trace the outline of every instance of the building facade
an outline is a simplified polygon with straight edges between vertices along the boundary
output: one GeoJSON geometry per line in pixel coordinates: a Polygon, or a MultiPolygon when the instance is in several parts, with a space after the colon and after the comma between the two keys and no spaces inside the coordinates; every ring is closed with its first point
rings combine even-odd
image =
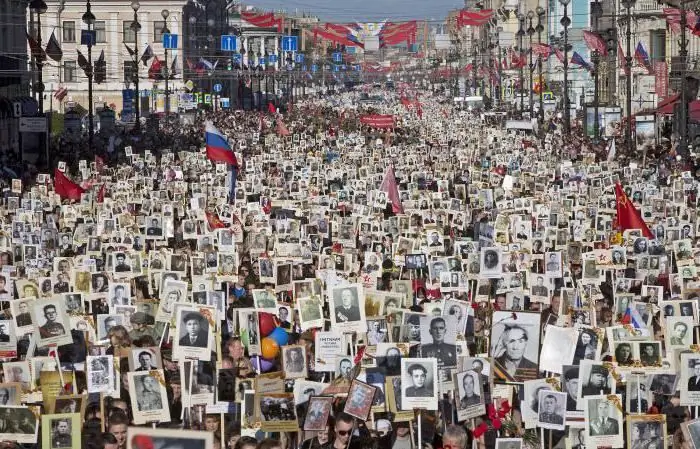
{"type": "MultiPolygon", "coordinates": [[[[172,61],[176,60],[176,74],[169,87],[171,94],[171,110],[175,110],[177,93],[182,90],[182,9],[184,1],[149,0],[141,2],[137,16],[141,28],[137,35],[130,26],[135,18],[131,0],[92,0],[91,9],[96,19],[94,26],[96,41],[92,48],[92,62],[96,61],[104,50],[107,71],[105,83],[93,83],[93,101],[97,108],[104,105],[112,107],[119,113],[123,110],[123,89],[134,89],[132,72],[138,69],[141,104],[141,115],[145,117],[151,110],[164,110],[163,82],[148,79],[148,69],[156,57],[162,62],[167,58],[162,43],[162,31],[165,24],[172,34],[179,34],[178,49],[168,50],[167,63],[168,71],[172,66],[172,61]],[[155,57],[148,61],[148,66],[136,61],[140,59],[149,44],[155,57]],[[164,9],[170,12],[166,21],[161,14],[164,9]],[[134,56],[130,55],[129,49],[136,51],[134,56]]],[[[53,31],[63,50],[63,58],[60,63],[45,64],[43,71],[43,80],[46,90],[45,110],[54,110],[63,112],[68,105],[78,104],[87,109],[88,103],[88,78],[78,63],[78,49],[86,58],[88,54],[88,45],[81,45],[81,31],[89,29],[81,19],[86,10],[86,3],[82,1],[62,0],[48,0],[48,9],[41,19],[43,42],[47,42],[53,31]],[[52,95],[61,87],[68,88],[68,94],[60,104],[52,95]]]]}

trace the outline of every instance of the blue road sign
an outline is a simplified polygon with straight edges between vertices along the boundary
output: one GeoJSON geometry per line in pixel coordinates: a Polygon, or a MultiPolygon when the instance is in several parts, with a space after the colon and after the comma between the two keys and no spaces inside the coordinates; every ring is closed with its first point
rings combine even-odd
{"type": "Polygon", "coordinates": [[[236,36],[232,35],[221,35],[221,51],[231,52],[235,52],[237,49],[237,41],[236,36]]]}
{"type": "Polygon", "coordinates": [[[295,56],[295,62],[300,64],[304,62],[304,54],[301,53],[297,53],[295,56]]]}
{"type": "Polygon", "coordinates": [[[258,61],[259,65],[265,65],[266,61],[267,60],[263,57],[260,57],[258,61]]]}
{"type": "Polygon", "coordinates": [[[239,63],[243,62],[242,61],[242,55],[239,53],[235,53],[233,56],[233,58],[234,62],[239,63]]]}
{"type": "Polygon", "coordinates": [[[162,36],[163,49],[177,49],[178,47],[178,34],[165,33],[162,36]]]}
{"type": "Polygon", "coordinates": [[[312,65],[311,66],[311,71],[315,73],[316,71],[317,73],[318,67],[316,64],[314,64],[312,65]]]}
{"type": "Polygon", "coordinates": [[[283,36],[281,41],[282,47],[282,51],[293,52],[299,51],[298,50],[297,41],[297,36],[283,36]]]}
{"type": "Polygon", "coordinates": [[[96,31],[94,30],[82,30],[81,33],[81,45],[93,46],[96,42],[96,31]]]}
{"type": "Polygon", "coordinates": [[[333,66],[333,71],[336,72],[338,72],[340,70],[340,66],[336,65],[333,66]]]}
{"type": "Polygon", "coordinates": [[[215,85],[214,83],[213,90],[218,93],[222,91],[222,85],[220,83],[216,83],[215,85]]]}
{"type": "Polygon", "coordinates": [[[334,52],[332,56],[333,60],[333,62],[342,62],[343,59],[342,54],[343,53],[338,52],[334,52]]]}
{"type": "Polygon", "coordinates": [[[277,61],[277,55],[273,54],[268,56],[268,62],[271,63],[276,63],[277,61]]]}

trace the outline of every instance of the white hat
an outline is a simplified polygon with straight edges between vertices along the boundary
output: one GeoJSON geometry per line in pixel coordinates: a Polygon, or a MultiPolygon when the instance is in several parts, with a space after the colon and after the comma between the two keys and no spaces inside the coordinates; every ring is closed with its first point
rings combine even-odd
{"type": "Polygon", "coordinates": [[[377,419],[375,426],[377,431],[380,432],[384,431],[389,432],[392,430],[391,422],[385,419],[379,419],[378,421],[377,419]]]}

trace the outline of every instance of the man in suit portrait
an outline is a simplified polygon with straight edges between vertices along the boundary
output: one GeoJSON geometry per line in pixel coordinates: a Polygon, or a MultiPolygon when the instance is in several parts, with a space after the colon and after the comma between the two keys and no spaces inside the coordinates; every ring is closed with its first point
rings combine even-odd
{"type": "Polygon", "coordinates": [[[434,317],[430,323],[430,334],[434,343],[422,345],[421,350],[422,357],[431,358],[435,357],[438,361],[438,366],[456,366],[456,345],[445,343],[444,339],[447,331],[445,318],[439,317],[434,317]]]}
{"type": "Polygon", "coordinates": [[[619,424],[617,420],[609,417],[611,405],[609,401],[604,399],[599,401],[595,409],[597,412],[597,419],[590,419],[590,436],[610,436],[619,434],[619,424]]]}
{"type": "Polygon", "coordinates": [[[187,334],[180,338],[179,343],[181,346],[185,346],[202,348],[206,348],[208,344],[208,339],[207,324],[204,317],[199,312],[187,312],[182,320],[187,334]]]}
{"type": "Polygon", "coordinates": [[[0,322],[0,342],[8,342],[10,341],[10,337],[8,333],[7,332],[8,327],[5,321],[2,322],[0,322]]]}
{"type": "Polygon", "coordinates": [[[336,294],[335,300],[336,304],[335,310],[336,320],[339,323],[351,322],[356,321],[360,321],[360,312],[354,290],[350,288],[341,289],[340,295],[336,294]]]}
{"type": "Polygon", "coordinates": [[[557,407],[557,403],[556,396],[552,394],[546,394],[541,405],[541,410],[539,414],[539,422],[552,424],[559,425],[563,425],[563,416],[556,412],[557,407]]]}
{"type": "Polygon", "coordinates": [[[462,382],[465,394],[460,400],[460,408],[464,409],[470,406],[477,405],[481,404],[481,397],[476,393],[474,388],[475,384],[474,377],[468,373],[463,377],[462,382]]]}
{"type": "Polygon", "coordinates": [[[532,379],[536,378],[538,373],[538,365],[525,357],[525,354],[529,338],[527,330],[523,327],[519,325],[507,325],[502,333],[498,344],[494,353],[495,361],[498,367],[516,381],[523,378],[532,379]]]}
{"type": "Polygon", "coordinates": [[[688,380],[688,391],[700,391],[700,359],[695,359],[693,367],[693,375],[688,380]]]}
{"type": "Polygon", "coordinates": [[[145,371],[156,370],[158,367],[152,364],[152,353],[148,351],[141,351],[138,355],[139,366],[134,371],[145,371]]]}
{"type": "Polygon", "coordinates": [[[410,375],[413,385],[406,388],[406,397],[434,397],[432,385],[427,385],[427,369],[420,364],[414,363],[408,367],[408,374],[410,375]]]}

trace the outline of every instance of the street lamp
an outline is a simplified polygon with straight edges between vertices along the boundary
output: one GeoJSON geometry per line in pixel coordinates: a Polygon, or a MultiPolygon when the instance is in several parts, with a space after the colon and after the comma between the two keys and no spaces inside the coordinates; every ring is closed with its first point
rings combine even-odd
{"type": "MultiPolygon", "coordinates": [[[[632,66],[631,43],[631,9],[635,6],[636,0],[622,0],[623,7],[626,8],[626,19],[627,23],[626,36],[626,66],[627,70],[626,77],[626,107],[627,111],[626,136],[627,143],[630,150],[634,149],[634,143],[632,139],[632,74],[631,70],[632,66]]],[[[683,43],[685,35],[683,32],[680,54],[684,61],[685,55],[683,55],[683,43]]],[[[685,25],[684,20],[685,16],[682,12],[681,17],[681,29],[684,30],[685,25]]],[[[685,90],[681,89],[682,100],[685,90]]],[[[684,123],[680,125],[684,129],[684,123]]]]}
{"type": "Polygon", "coordinates": [[[564,46],[563,50],[564,56],[563,66],[564,70],[564,84],[563,88],[564,102],[564,131],[567,136],[570,131],[570,111],[568,93],[568,28],[571,24],[571,20],[568,15],[568,6],[571,0],[559,0],[560,3],[564,8],[563,16],[560,22],[564,30],[564,46]]]}
{"type": "Polygon", "coordinates": [[[93,97],[93,75],[92,52],[93,40],[95,36],[93,33],[93,26],[96,20],[95,16],[91,11],[91,7],[90,0],[87,0],[86,11],[82,16],[82,20],[87,26],[90,33],[90,38],[88,42],[88,99],[89,140],[89,146],[90,150],[94,150],[93,141],[94,136],[93,97]]]}
{"type": "MultiPolygon", "coordinates": [[[[593,51],[592,58],[593,58],[594,90],[594,129],[593,142],[597,143],[599,138],[599,131],[600,127],[599,116],[599,75],[600,55],[597,49],[593,51]]],[[[596,0],[591,6],[591,13],[594,19],[594,30],[596,34],[598,31],[598,22],[603,13],[602,6],[598,0],[596,0]]]]}
{"type": "Polygon", "coordinates": [[[523,91],[524,83],[523,66],[522,62],[523,54],[523,38],[525,34],[524,26],[525,22],[525,16],[519,12],[517,16],[519,23],[519,28],[516,34],[518,38],[518,46],[519,56],[518,60],[519,64],[519,68],[520,98],[520,117],[521,119],[524,111],[524,95],[523,91]]]}
{"type": "Polygon", "coordinates": [[[134,71],[132,75],[135,88],[135,125],[138,129],[140,125],[140,101],[139,78],[138,34],[141,29],[141,25],[138,21],[137,13],[140,7],[140,4],[138,0],[132,0],[131,6],[134,12],[134,18],[130,26],[130,27],[134,32],[134,71]]]}
{"type": "MultiPolygon", "coordinates": [[[[32,0],[30,4],[30,9],[37,17],[37,44],[40,49],[42,46],[41,21],[41,15],[47,12],[47,3],[43,0],[32,0]]],[[[35,62],[37,70],[38,80],[34,86],[34,91],[37,96],[38,94],[39,112],[43,114],[43,94],[44,90],[43,77],[43,68],[44,62],[39,54],[38,57],[35,57],[35,62]]]]}
{"type": "MultiPolygon", "coordinates": [[[[540,83],[539,96],[539,114],[540,123],[544,122],[543,94],[542,64],[542,56],[541,51],[538,55],[538,78],[540,83]]],[[[545,13],[545,9],[539,5],[536,9],[536,13],[538,17],[538,22],[535,28],[538,36],[538,43],[541,44],[542,40],[542,32],[544,31],[544,27],[542,23],[545,13]]]]}
{"type": "Polygon", "coordinates": [[[531,9],[527,15],[529,21],[528,26],[527,33],[529,37],[529,49],[530,47],[529,56],[529,111],[529,116],[531,120],[534,114],[533,93],[533,73],[534,71],[532,53],[532,41],[535,30],[533,26],[533,19],[535,14],[531,9]]]}
{"type": "MultiPolygon", "coordinates": [[[[168,56],[168,49],[164,47],[165,80],[165,114],[166,124],[168,119],[170,106],[169,101],[169,75],[168,56]]],[[[170,31],[167,26],[167,20],[169,16],[169,12],[166,8],[161,11],[161,15],[164,21],[162,30],[162,34],[169,34],[170,31]]]]}

